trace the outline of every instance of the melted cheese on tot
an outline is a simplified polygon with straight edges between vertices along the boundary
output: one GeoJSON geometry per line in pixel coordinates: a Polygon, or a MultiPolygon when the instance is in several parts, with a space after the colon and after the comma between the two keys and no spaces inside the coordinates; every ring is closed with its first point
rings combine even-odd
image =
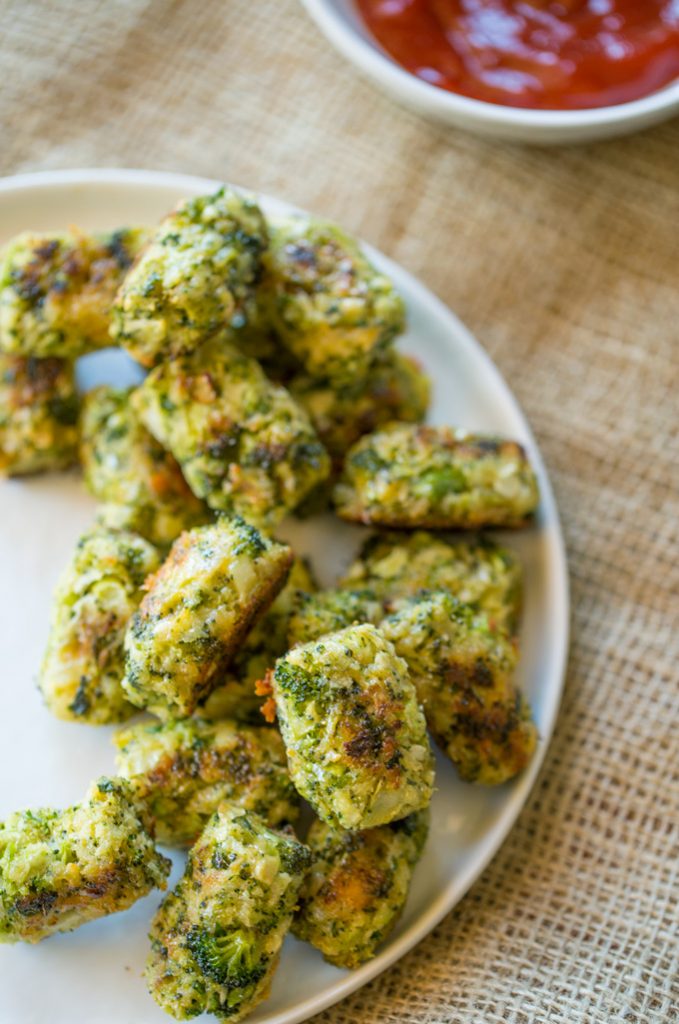
{"type": "Polygon", "coordinates": [[[405,663],[374,626],[367,624],[346,628],[307,645],[296,647],[277,662],[273,677],[273,692],[293,782],[322,820],[342,828],[361,829],[384,824],[427,806],[432,794],[434,767],[424,719],[405,663]]]}
{"type": "Polygon", "coordinates": [[[347,454],[342,477],[335,488],[333,496],[338,515],[347,520],[390,527],[444,529],[524,526],[535,511],[539,500],[537,481],[523,449],[518,443],[493,437],[476,435],[449,427],[437,427],[392,423],[360,440],[347,454]]]}
{"type": "Polygon", "coordinates": [[[405,905],[413,872],[426,842],[429,816],[428,808],[385,826],[357,832],[338,830],[318,820],[312,824],[307,840],[313,857],[312,866],[302,887],[298,911],[293,926],[294,934],[321,951],[326,960],[338,967],[354,969],[373,957],[381,944],[389,936],[405,905]]]}
{"type": "Polygon", "coordinates": [[[291,548],[267,538],[240,518],[224,516],[214,524],[187,531],[175,543],[160,570],[148,581],[146,594],[127,631],[125,640],[126,668],[123,686],[130,701],[140,707],[146,707],[163,718],[188,716],[212,691],[255,620],[269,606],[285,583],[292,560],[291,548]]]}
{"type": "Polygon", "coordinates": [[[184,876],[164,901],[152,922],[150,934],[152,949],[145,969],[149,991],[158,1004],[173,1016],[188,1020],[204,1011],[234,1022],[239,1021],[267,996],[297,901],[300,887],[311,860],[308,849],[291,836],[268,829],[259,817],[229,803],[222,803],[191,850],[184,876]]]}
{"type": "Polygon", "coordinates": [[[164,888],[171,862],[156,852],[150,833],[151,821],[142,803],[137,801],[130,785],[125,780],[101,778],[93,784],[82,803],[63,811],[44,809],[12,813],[0,825],[0,942],[37,942],[56,932],[70,931],[84,923],[127,908],[155,887],[164,888]]]}
{"type": "Polygon", "coordinates": [[[413,599],[381,624],[381,630],[408,664],[432,734],[466,781],[495,785],[512,778],[529,763],[537,743],[537,733],[528,704],[516,686],[515,673],[518,657],[517,644],[499,631],[490,629],[486,621],[446,593],[434,593],[413,599]]]}

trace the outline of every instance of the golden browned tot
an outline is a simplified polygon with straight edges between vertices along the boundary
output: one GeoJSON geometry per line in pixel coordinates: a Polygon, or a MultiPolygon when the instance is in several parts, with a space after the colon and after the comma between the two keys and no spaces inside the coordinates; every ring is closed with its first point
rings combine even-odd
{"type": "Polygon", "coordinates": [[[214,193],[185,200],[161,222],[122,283],[113,310],[112,337],[142,365],[149,366],[196,348],[209,335],[227,326],[239,303],[249,295],[260,272],[262,254],[267,245],[267,228],[255,199],[225,186],[214,193]]]}
{"type": "Polygon", "coordinates": [[[54,358],[39,358],[0,354],[0,475],[19,476],[47,471],[64,469],[77,461],[78,447],[78,421],[80,401],[76,390],[74,368],[71,361],[54,358]]]}
{"type": "Polygon", "coordinates": [[[118,732],[114,738],[118,751],[116,762],[121,775],[131,780],[133,789],[151,813],[159,842],[173,845],[185,845],[193,842],[223,800],[229,800],[246,810],[257,813],[271,828],[294,822],[299,814],[299,799],[288,774],[284,748],[279,732],[263,725],[257,727],[240,724],[230,718],[213,721],[192,717],[179,721],[160,723],[141,722],[118,732]]]}
{"type": "Polygon", "coordinates": [[[536,510],[539,498],[537,481],[523,448],[516,442],[495,437],[472,434],[460,429],[393,423],[359,441],[347,454],[342,477],[333,493],[338,515],[350,521],[396,528],[464,529],[486,527],[517,527],[525,525],[536,510]]]}
{"type": "Polygon", "coordinates": [[[271,241],[263,287],[263,301],[268,302],[271,321],[276,331],[310,377],[330,382],[335,388],[353,384],[366,378],[378,359],[389,350],[395,338],[405,328],[405,304],[388,277],[374,267],[357,242],[333,223],[301,216],[277,220],[271,229],[271,241]]]}
{"type": "Polygon", "coordinates": [[[6,245],[0,260],[0,349],[7,353],[43,358],[52,356],[71,359],[111,344],[109,333],[113,300],[120,285],[133,262],[147,241],[148,231],[144,228],[123,229],[92,235],[76,231],[47,234],[23,233],[6,245]]]}
{"type": "Polygon", "coordinates": [[[0,825],[0,942],[37,942],[56,932],[70,931],[83,924],[127,908],[154,888],[163,888],[172,863],[155,850],[150,817],[142,802],[137,800],[129,783],[119,778],[100,778],[91,785],[83,802],[62,811],[46,808],[22,811],[8,815],[0,825]]]}
{"type": "Polygon", "coordinates": [[[193,492],[215,510],[238,513],[257,525],[272,528],[330,474],[330,459],[305,412],[284,388],[270,382],[256,361],[239,353],[219,336],[193,352],[155,367],[135,394],[134,401],[142,421],[161,444],[175,456],[193,492]]]}
{"type": "Polygon", "coordinates": [[[40,672],[39,683],[46,705],[59,718],[92,724],[106,724],[125,720],[135,711],[121,685],[124,668],[124,638],[128,622],[140,604],[145,578],[158,568],[160,560],[156,549],[140,536],[128,531],[117,531],[98,525],[79,539],[70,562],[60,578],[54,594],[47,645],[40,672]]]}
{"type": "Polygon", "coordinates": [[[284,585],[293,559],[291,548],[266,537],[239,517],[222,517],[214,524],[187,531],[178,538],[160,569],[147,583],[147,591],[128,628],[125,639],[126,665],[122,684],[129,701],[164,718],[189,716],[212,690],[258,616],[264,612],[284,585]]]}
{"type": "Polygon", "coordinates": [[[221,804],[190,851],[186,871],[174,890],[166,897],[153,920],[150,933],[151,949],[146,967],[146,980],[153,999],[168,1013],[183,1021],[207,1011],[220,1019],[238,1022],[268,995],[284,938],[290,926],[299,890],[311,860],[309,850],[291,835],[269,829],[261,818],[232,804],[221,804]]]}
{"type": "Polygon", "coordinates": [[[354,969],[373,957],[382,943],[389,937],[405,905],[414,869],[422,853],[428,834],[429,810],[425,809],[386,825],[358,832],[340,830],[316,819],[306,839],[312,855],[312,864],[301,890],[299,906],[292,928],[294,934],[320,950],[326,960],[338,967],[354,969]]]}
{"type": "Polygon", "coordinates": [[[433,736],[466,781],[494,785],[504,782],[524,769],[534,753],[538,736],[529,705],[517,686],[515,676],[518,659],[517,645],[501,631],[490,629],[488,622],[445,592],[422,595],[404,604],[400,610],[382,622],[380,629],[407,664],[433,736]]]}
{"type": "Polygon", "coordinates": [[[422,712],[405,663],[375,627],[365,623],[324,636],[321,640],[294,648],[277,661],[272,680],[278,718],[287,753],[290,772],[298,792],[310,802],[318,817],[336,827],[357,830],[388,823],[429,805],[433,788],[434,764],[422,712]]]}

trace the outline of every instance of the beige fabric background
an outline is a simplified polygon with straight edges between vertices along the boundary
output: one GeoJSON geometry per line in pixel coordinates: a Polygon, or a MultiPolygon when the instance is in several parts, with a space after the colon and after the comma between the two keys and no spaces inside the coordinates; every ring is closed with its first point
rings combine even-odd
{"type": "Polygon", "coordinates": [[[544,770],[518,825],[486,874],[432,936],[381,978],[317,1019],[324,1024],[407,1024],[665,1022],[679,1019],[677,899],[679,848],[679,535],[679,359],[679,121],[630,139],[586,148],[548,151],[490,144],[426,124],[391,104],[333,53],[294,0],[0,0],[0,163],[3,173],[58,167],[135,166],[196,172],[247,184],[338,219],[406,265],[452,306],[487,347],[524,405],[552,473],[567,536],[573,589],[573,648],[563,709],[544,770]]]}

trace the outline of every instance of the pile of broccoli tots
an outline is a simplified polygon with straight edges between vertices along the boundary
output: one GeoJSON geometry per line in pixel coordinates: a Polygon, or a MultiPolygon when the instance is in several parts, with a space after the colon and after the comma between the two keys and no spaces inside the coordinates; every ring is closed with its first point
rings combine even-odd
{"type": "Polygon", "coordinates": [[[430,735],[467,782],[497,786],[523,770],[538,738],[529,707],[515,684],[522,570],[514,554],[473,530],[529,524],[539,500],[535,476],[519,443],[423,423],[429,400],[429,381],[415,360],[396,351],[393,343],[405,326],[405,303],[353,239],[331,224],[306,218],[266,219],[255,200],[228,187],[182,203],[156,228],[136,227],[105,233],[22,234],[7,245],[0,260],[0,473],[17,476],[81,465],[86,486],[99,503],[96,521],[79,541],[57,587],[39,682],[46,707],[59,718],[94,725],[122,722],[147,711],[115,735],[118,774],[96,780],[76,807],[19,811],[0,824],[0,940],[34,942],[128,907],[155,887],[165,888],[170,865],[154,843],[188,848],[187,871],[152,920],[146,976],[150,993],[162,1008],[181,1021],[205,1012],[236,1022],[267,996],[287,931],[316,947],[331,964],[351,969],[372,958],[396,924],[426,840],[435,771],[430,735]],[[378,526],[334,588],[317,590],[311,567],[275,535],[284,516],[331,509],[348,522],[378,526]],[[75,386],[74,360],[110,344],[120,346],[149,373],[137,388],[98,387],[81,397],[75,386]],[[315,816],[304,842],[294,833],[303,799],[315,816]]]}

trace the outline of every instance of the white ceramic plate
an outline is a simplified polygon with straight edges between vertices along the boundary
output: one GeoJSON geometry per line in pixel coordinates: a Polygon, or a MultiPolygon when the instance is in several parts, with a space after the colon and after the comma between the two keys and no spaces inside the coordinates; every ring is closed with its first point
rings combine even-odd
{"type": "MultiPolygon", "coordinates": [[[[568,635],[568,594],[564,548],[552,491],[536,444],[515,399],[486,354],[459,321],[428,290],[395,264],[373,251],[372,257],[392,276],[408,304],[410,328],[401,345],[419,356],[434,381],[433,421],[457,423],[517,437],[527,445],[540,479],[542,503],[535,527],[506,539],[519,551],[525,565],[526,587],[521,682],[533,707],[542,740],[530,768],[512,784],[487,790],[460,783],[450,765],[439,758],[431,836],[399,927],[377,957],[354,973],[328,966],[316,951],[288,937],[270,999],[251,1016],[252,1024],[295,1024],[322,1010],[376,976],[428,933],[467,891],[502,843],[528,796],[550,739],[561,691],[568,635]]],[[[0,737],[0,815],[25,806],[66,805],[79,799],[93,776],[114,771],[109,729],[59,722],[44,709],[34,683],[46,635],[51,590],[79,534],[90,522],[95,508],[75,473],[0,483],[0,639],[2,653],[0,737]]],[[[168,1019],[146,993],[141,971],[147,952],[146,930],[160,896],[155,892],[128,911],[34,946],[4,946],[0,951],[0,1021],[15,1024],[161,1024],[168,1019]]],[[[212,190],[216,182],[160,173],[110,170],[49,173],[0,180],[0,242],[24,229],[48,230],[74,224],[90,229],[157,220],[181,197],[212,190]]],[[[364,532],[330,519],[291,525],[285,532],[300,550],[310,554],[325,584],[350,561],[364,532]]],[[[138,372],[120,353],[106,352],[83,360],[80,378],[87,385],[104,380],[126,383],[138,372]]],[[[264,199],[267,211],[288,209],[281,201],[264,199]]],[[[176,856],[173,883],[182,867],[176,856]]]]}

